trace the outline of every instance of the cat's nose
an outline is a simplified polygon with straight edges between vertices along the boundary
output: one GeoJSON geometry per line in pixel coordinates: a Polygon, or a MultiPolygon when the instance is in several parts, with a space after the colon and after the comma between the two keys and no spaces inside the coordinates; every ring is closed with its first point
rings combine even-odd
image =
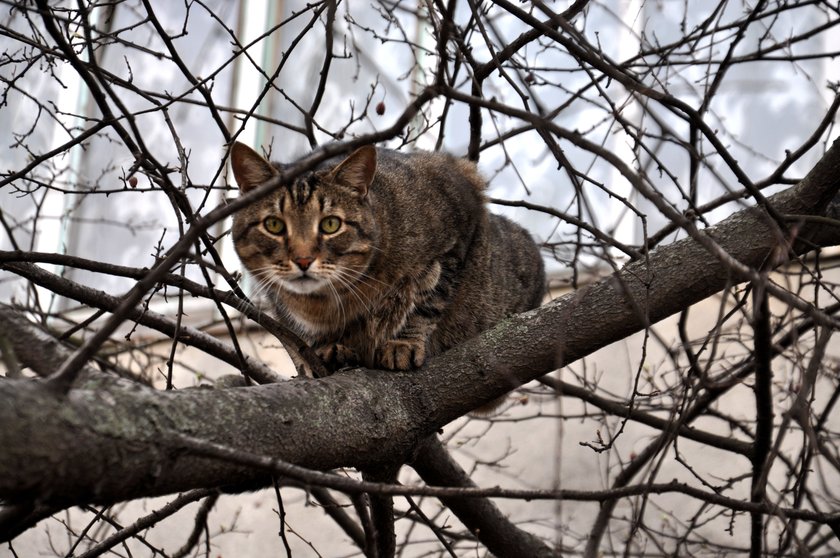
{"type": "Polygon", "coordinates": [[[300,271],[305,271],[313,264],[314,258],[310,256],[304,257],[297,257],[293,260],[297,266],[302,270],[300,271]]]}

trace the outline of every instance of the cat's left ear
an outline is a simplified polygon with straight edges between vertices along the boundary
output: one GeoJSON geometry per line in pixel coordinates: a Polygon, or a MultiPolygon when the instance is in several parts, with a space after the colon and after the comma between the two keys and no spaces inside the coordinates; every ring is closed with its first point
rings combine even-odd
{"type": "Polygon", "coordinates": [[[345,184],[357,190],[363,197],[366,196],[369,187],[373,180],[376,171],[377,161],[376,149],[372,146],[368,145],[360,148],[355,151],[337,166],[333,170],[331,174],[332,179],[345,184]]]}
{"type": "Polygon", "coordinates": [[[241,191],[245,193],[267,181],[278,173],[274,166],[258,153],[249,147],[239,142],[235,142],[232,146],[230,156],[231,166],[236,181],[241,191]]]}

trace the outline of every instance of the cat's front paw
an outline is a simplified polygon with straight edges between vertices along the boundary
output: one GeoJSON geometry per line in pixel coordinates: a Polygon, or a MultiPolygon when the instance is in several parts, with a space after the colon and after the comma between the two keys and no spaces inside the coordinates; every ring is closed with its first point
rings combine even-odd
{"type": "Polygon", "coordinates": [[[346,366],[353,365],[358,362],[358,357],[354,350],[342,344],[335,343],[321,346],[314,348],[315,352],[321,359],[329,370],[334,371],[346,366]]]}
{"type": "Polygon", "coordinates": [[[419,368],[425,360],[425,341],[414,339],[397,339],[387,341],[377,352],[377,360],[380,367],[390,370],[408,370],[414,368],[419,368]]]}

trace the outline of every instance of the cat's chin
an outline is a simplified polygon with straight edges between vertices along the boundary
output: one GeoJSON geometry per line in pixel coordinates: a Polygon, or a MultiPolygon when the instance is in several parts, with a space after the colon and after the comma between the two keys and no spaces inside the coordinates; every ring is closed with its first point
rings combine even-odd
{"type": "Polygon", "coordinates": [[[315,293],[327,287],[327,281],[314,277],[305,275],[292,279],[279,281],[279,284],[282,289],[292,293],[304,295],[315,293]]]}

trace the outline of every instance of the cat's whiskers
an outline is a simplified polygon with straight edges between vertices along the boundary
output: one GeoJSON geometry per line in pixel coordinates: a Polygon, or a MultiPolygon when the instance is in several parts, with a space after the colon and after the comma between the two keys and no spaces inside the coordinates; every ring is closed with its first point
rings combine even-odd
{"type": "Polygon", "coordinates": [[[347,324],[346,312],[344,308],[343,300],[331,280],[327,280],[327,284],[336,304],[340,318],[341,329],[338,335],[339,338],[343,337],[347,324]]]}
{"type": "MultiPolygon", "coordinates": [[[[273,300],[273,293],[284,288],[278,278],[278,267],[274,264],[250,270],[250,274],[253,281],[251,296],[256,302],[257,307],[260,311],[264,311],[264,306],[268,305],[271,310],[276,310],[277,306],[273,300]]],[[[284,314],[288,314],[288,310],[284,309],[284,314]]]]}
{"type": "Polygon", "coordinates": [[[249,276],[251,280],[250,288],[252,296],[256,297],[262,295],[270,282],[271,272],[271,268],[258,268],[249,270],[249,276]]]}
{"type": "Polygon", "coordinates": [[[359,270],[354,269],[347,267],[341,267],[342,271],[348,274],[351,274],[353,278],[358,280],[361,284],[362,283],[369,285],[374,285],[374,283],[378,283],[381,287],[389,287],[389,285],[381,280],[377,279],[371,275],[359,270]]]}
{"type": "Polygon", "coordinates": [[[251,290],[251,297],[255,304],[258,310],[262,312],[266,311],[266,307],[268,307],[268,311],[272,310],[274,305],[271,301],[270,292],[272,285],[270,278],[260,278],[254,277],[254,281],[251,290]]]}
{"type": "Polygon", "coordinates": [[[370,314],[374,298],[366,295],[356,284],[363,281],[354,281],[355,277],[352,276],[351,271],[347,268],[336,266],[333,271],[333,278],[344,287],[344,289],[355,297],[368,314],[370,314]]]}
{"type": "Polygon", "coordinates": [[[250,275],[253,280],[252,287],[252,300],[259,311],[272,314],[289,324],[294,324],[299,323],[288,308],[283,305],[279,305],[274,301],[273,293],[284,289],[277,276],[278,270],[278,266],[274,265],[267,266],[250,270],[250,275]]]}
{"type": "Polygon", "coordinates": [[[274,265],[251,270],[251,275],[255,282],[256,293],[262,294],[277,285],[277,276],[276,278],[277,271],[274,265]]]}
{"type": "Polygon", "coordinates": [[[364,296],[363,292],[356,284],[345,277],[342,266],[332,265],[329,270],[329,278],[328,280],[338,301],[343,301],[347,297],[341,294],[335,284],[340,285],[343,292],[348,293],[353,296],[364,309],[369,313],[371,300],[364,296]]]}

